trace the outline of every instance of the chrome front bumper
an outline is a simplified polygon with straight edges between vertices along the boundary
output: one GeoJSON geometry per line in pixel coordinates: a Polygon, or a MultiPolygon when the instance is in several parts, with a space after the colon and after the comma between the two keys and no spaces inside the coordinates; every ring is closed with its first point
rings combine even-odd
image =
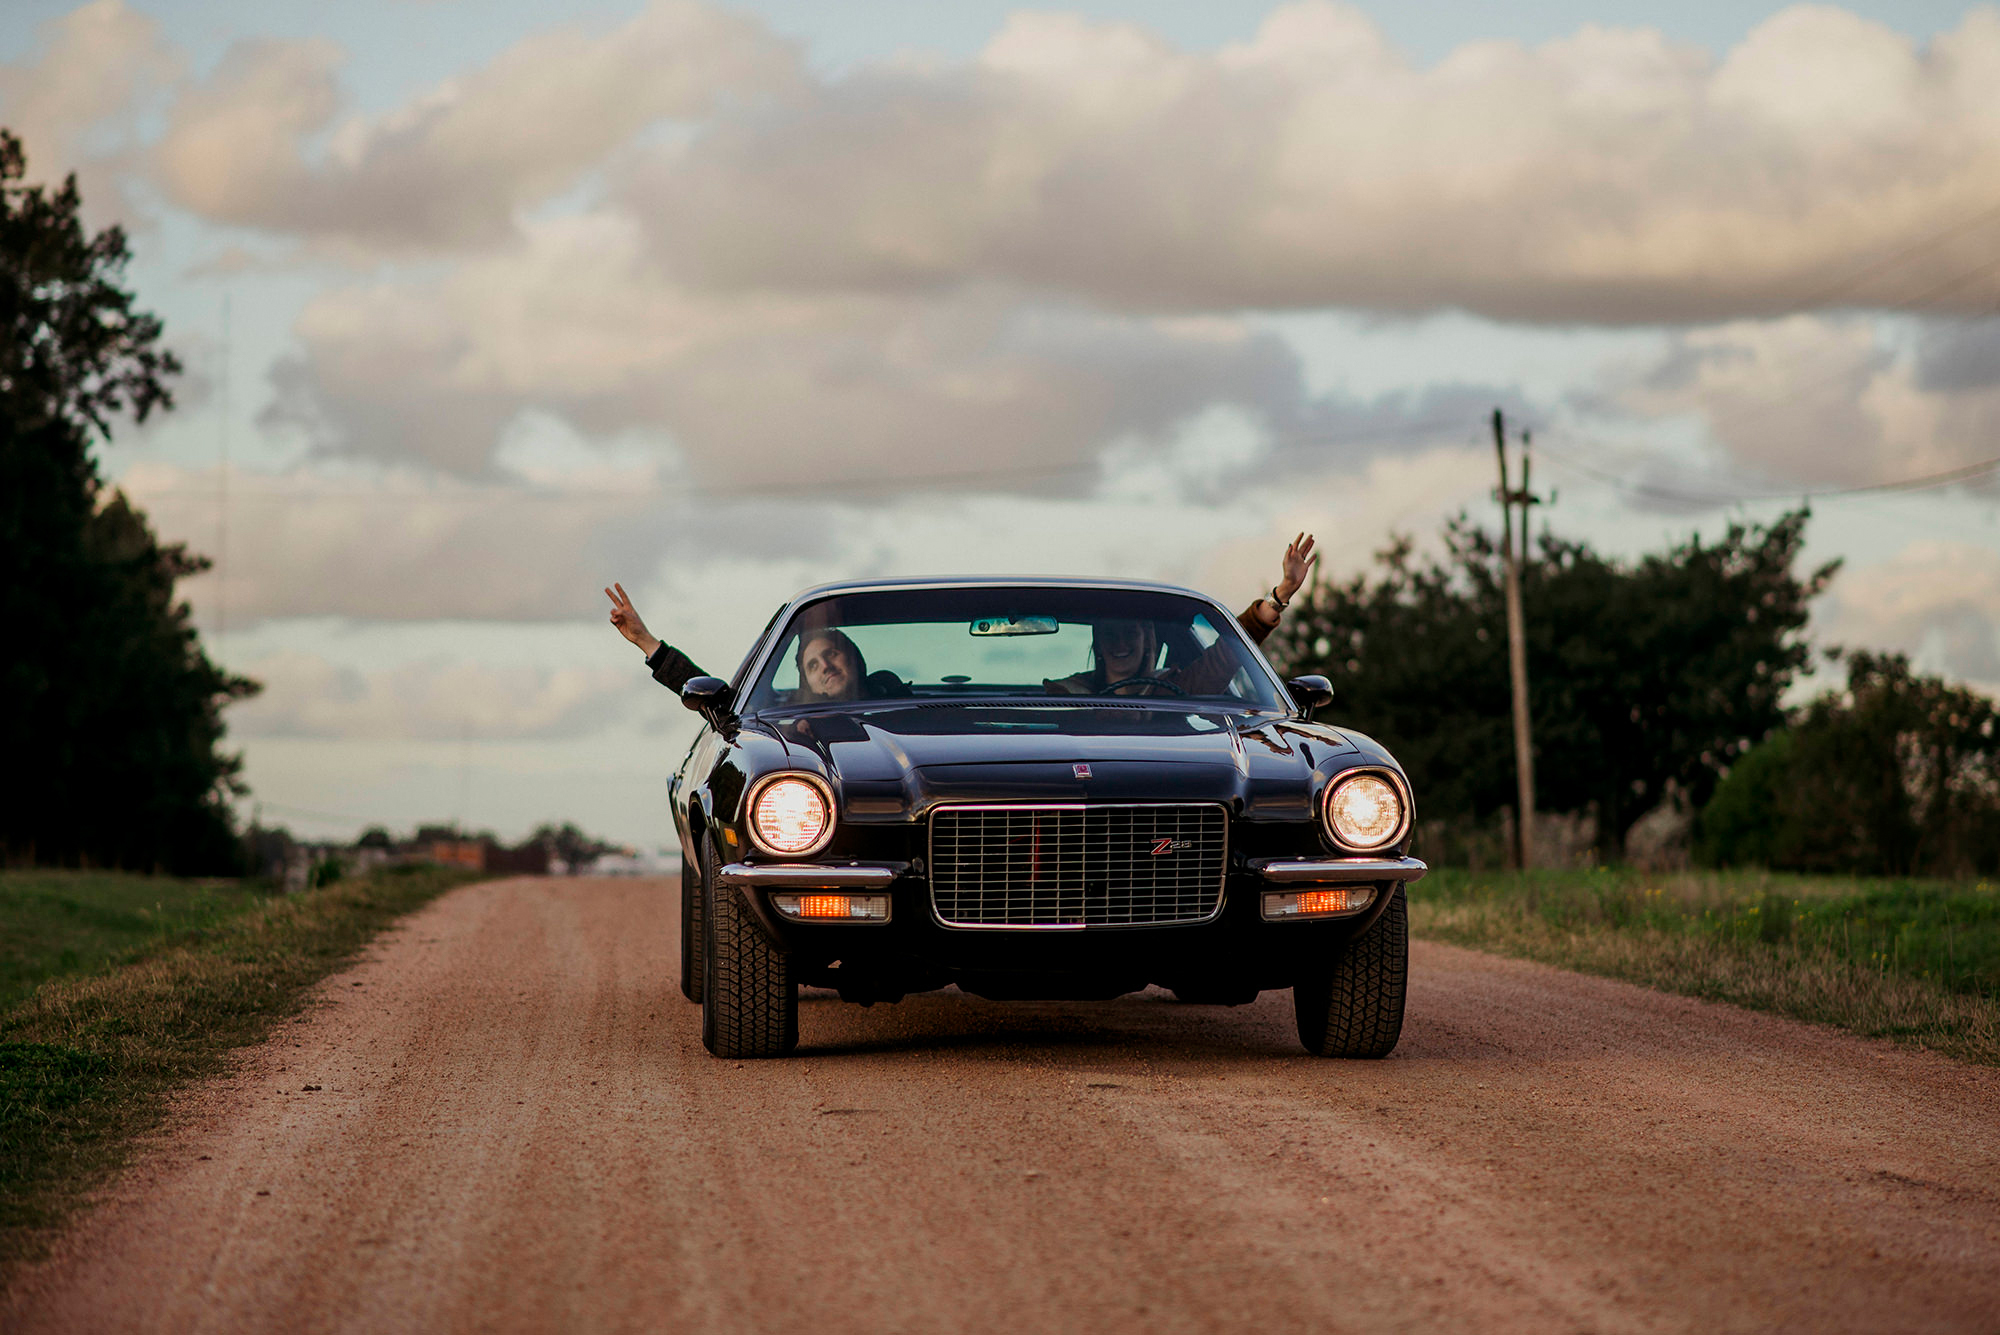
{"type": "Polygon", "coordinates": [[[761,890],[875,890],[887,888],[906,868],[906,863],[875,864],[758,864],[730,863],[720,868],[717,874],[721,884],[761,890]]]}
{"type": "Polygon", "coordinates": [[[1392,882],[1412,882],[1423,877],[1428,871],[1426,863],[1414,858],[1405,857],[1396,859],[1364,858],[1254,859],[1247,863],[1250,870],[1267,881],[1278,884],[1340,884],[1392,882]]]}

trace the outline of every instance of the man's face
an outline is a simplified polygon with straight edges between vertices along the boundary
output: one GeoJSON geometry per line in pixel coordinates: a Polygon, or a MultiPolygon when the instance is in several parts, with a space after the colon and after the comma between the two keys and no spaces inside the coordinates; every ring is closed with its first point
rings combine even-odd
{"type": "Polygon", "coordinates": [[[859,684],[852,657],[839,641],[825,636],[808,642],[801,661],[801,671],[806,688],[815,696],[833,699],[851,699],[857,697],[859,684]]]}

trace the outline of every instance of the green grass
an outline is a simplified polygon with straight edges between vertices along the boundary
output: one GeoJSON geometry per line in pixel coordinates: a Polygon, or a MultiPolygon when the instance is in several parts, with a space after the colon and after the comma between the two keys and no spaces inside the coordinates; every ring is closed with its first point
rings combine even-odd
{"type": "Polygon", "coordinates": [[[1890,1037],[1986,1064],[2000,1064],[2000,887],[1989,881],[1955,882],[1734,872],[1645,873],[1624,869],[1486,874],[1439,868],[1412,889],[1412,928],[1420,935],[1838,1026],[1868,1036],[1890,1037]]]}
{"type": "MultiPolygon", "coordinates": [[[[105,1177],[126,1161],[132,1139],[159,1124],[170,1091],[220,1070],[232,1049],[261,1040],[275,1021],[299,1011],[309,988],[344,964],[384,926],[475,875],[436,869],[408,869],[334,884],[296,896],[233,901],[222,886],[211,900],[186,883],[154,882],[155,919],[175,895],[186,891],[182,914],[155,936],[133,939],[109,909],[100,918],[112,926],[78,930],[79,945],[61,946],[61,933],[38,927],[35,939],[54,945],[59,969],[64,949],[77,961],[69,975],[52,977],[0,1015],[0,1277],[43,1250],[57,1225],[105,1177]],[[94,972],[80,971],[92,951],[100,961],[128,960],[94,972]]],[[[105,899],[130,905],[135,887],[106,888],[105,899]]]]}
{"type": "Polygon", "coordinates": [[[192,881],[114,872],[0,871],[0,1013],[51,979],[94,973],[139,958],[151,950],[189,939],[235,915],[252,909],[268,900],[265,890],[231,881],[192,881]]]}

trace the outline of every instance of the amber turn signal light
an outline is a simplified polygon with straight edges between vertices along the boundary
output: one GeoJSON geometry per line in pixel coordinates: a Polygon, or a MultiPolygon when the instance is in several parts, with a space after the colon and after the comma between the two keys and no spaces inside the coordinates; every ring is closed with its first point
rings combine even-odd
{"type": "Polygon", "coordinates": [[[820,921],[862,921],[885,922],[889,916],[890,899],[885,895],[852,895],[829,893],[779,893],[770,896],[771,906],[785,918],[820,921]]]}
{"type": "Polygon", "coordinates": [[[1264,918],[1273,920],[1346,915],[1360,912],[1372,905],[1376,892],[1372,885],[1282,892],[1268,892],[1263,895],[1262,908],[1264,918]]]}

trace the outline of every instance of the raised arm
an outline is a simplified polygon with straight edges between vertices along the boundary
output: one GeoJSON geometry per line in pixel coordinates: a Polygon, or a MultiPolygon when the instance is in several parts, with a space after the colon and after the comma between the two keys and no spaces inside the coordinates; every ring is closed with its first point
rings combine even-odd
{"type": "Polygon", "coordinates": [[[622,586],[616,583],[605,591],[612,604],[610,622],[626,639],[642,650],[653,676],[662,684],[677,692],[689,679],[704,674],[701,668],[672,646],[664,644],[648,630],[622,586]]]}
{"type": "Polygon", "coordinates": [[[1255,642],[1261,644],[1281,621],[1283,612],[1304,581],[1318,558],[1315,536],[1302,531],[1288,546],[1284,557],[1281,577],[1273,587],[1269,596],[1259,599],[1239,615],[1239,622],[1255,642]]]}

